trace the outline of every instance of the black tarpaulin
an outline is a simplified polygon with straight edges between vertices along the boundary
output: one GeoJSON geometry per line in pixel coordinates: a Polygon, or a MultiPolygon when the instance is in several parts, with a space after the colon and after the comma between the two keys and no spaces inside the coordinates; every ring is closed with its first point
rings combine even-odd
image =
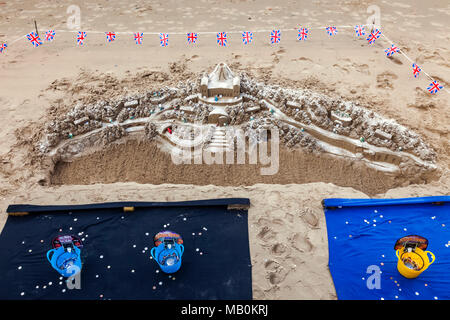
{"type": "Polygon", "coordinates": [[[70,206],[47,206],[11,205],[6,212],[29,212],[24,216],[9,216],[0,237],[0,299],[228,299],[252,299],[251,266],[249,247],[247,210],[249,199],[238,198],[181,202],[128,202],[70,206]],[[51,240],[59,235],[75,235],[82,239],[83,245],[81,256],[83,264],[80,280],[80,289],[69,289],[65,281],[50,265],[45,254],[51,247],[51,240]],[[179,233],[183,237],[185,249],[182,266],[177,273],[170,275],[163,273],[155,261],[151,259],[150,251],[153,246],[153,236],[161,230],[169,230],[179,233]],[[135,207],[134,212],[124,212],[123,207],[135,207]],[[236,206],[242,209],[229,209],[236,206]]]}

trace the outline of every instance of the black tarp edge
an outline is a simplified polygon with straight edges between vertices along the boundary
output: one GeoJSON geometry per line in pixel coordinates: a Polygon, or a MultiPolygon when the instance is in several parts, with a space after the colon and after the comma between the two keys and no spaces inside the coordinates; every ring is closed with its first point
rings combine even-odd
{"type": "Polygon", "coordinates": [[[226,198],[222,199],[215,199],[199,200],[187,201],[165,202],[111,202],[76,205],[41,205],[17,204],[9,205],[5,213],[27,212],[30,213],[34,213],[58,211],[92,210],[99,209],[110,209],[126,207],[144,208],[147,207],[166,207],[189,206],[227,206],[231,205],[246,206],[250,206],[250,200],[247,198],[226,198]]]}

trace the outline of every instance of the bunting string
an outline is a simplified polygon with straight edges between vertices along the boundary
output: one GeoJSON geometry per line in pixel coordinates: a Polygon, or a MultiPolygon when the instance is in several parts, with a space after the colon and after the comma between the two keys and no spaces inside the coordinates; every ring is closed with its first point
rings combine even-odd
{"type": "Polygon", "coordinates": [[[106,34],[106,40],[109,42],[115,41],[117,35],[133,35],[137,45],[142,44],[144,35],[158,35],[160,40],[160,44],[163,48],[169,45],[169,35],[186,35],[188,44],[196,44],[199,35],[203,34],[208,35],[216,35],[218,46],[227,47],[229,34],[241,34],[242,38],[242,42],[246,45],[251,43],[253,39],[253,33],[267,33],[272,44],[280,44],[283,33],[297,32],[297,40],[307,41],[310,30],[322,30],[332,37],[337,36],[339,29],[354,29],[357,37],[366,36],[365,27],[369,27],[370,31],[367,37],[368,45],[372,44],[381,37],[392,45],[385,50],[386,57],[391,57],[397,53],[406,58],[411,64],[414,77],[418,78],[421,72],[432,81],[427,88],[429,94],[434,94],[442,90],[450,94],[450,91],[439,83],[428,73],[423,68],[419,66],[402,50],[380,30],[376,28],[374,24],[367,24],[353,26],[347,25],[319,27],[304,27],[285,29],[280,29],[245,31],[230,31],[226,32],[204,31],[194,33],[178,32],[160,33],[162,32],[139,32],[121,31],[115,32],[93,31],[57,30],[45,30],[45,36],[42,40],[35,31],[19,37],[10,42],[0,43],[0,53],[3,53],[11,45],[23,39],[28,39],[31,44],[35,47],[39,47],[45,41],[49,42],[53,40],[56,33],[73,33],[77,34],[76,41],[78,45],[82,46],[88,34],[106,34]]]}
{"type": "MultiPolygon", "coordinates": [[[[419,72],[423,72],[434,84],[436,81],[433,77],[424,70],[423,69],[418,67],[416,63],[403,51],[399,48],[398,47],[398,52],[406,58],[412,65],[415,78],[416,76],[416,66],[419,70],[419,72]]],[[[394,42],[392,41],[383,33],[381,36],[392,45],[394,45],[394,42]]],[[[440,89],[444,89],[447,93],[450,93],[450,92],[446,87],[445,89],[444,87],[440,89]]]]}

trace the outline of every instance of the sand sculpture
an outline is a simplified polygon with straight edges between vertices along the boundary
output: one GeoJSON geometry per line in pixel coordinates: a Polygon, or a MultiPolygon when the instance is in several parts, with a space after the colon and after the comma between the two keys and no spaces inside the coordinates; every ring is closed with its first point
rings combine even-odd
{"type": "Polygon", "coordinates": [[[244,74],[236,76],[225,63],[219,63],[210,75],[205,75],[196,81],[188,81],[176,87],[164,87],[156,92],[126,97],[119,101],[99,101],[93,105],[77,105],[62,118],[47,125],[45,137],[37,147],[44,156],[58,158],[52,162],[70,161],[90,150],[120,141],[124,136],[135,135],[145,139],[157,141],[163,151],[182,146],[192,148],[199,145],[203,148],[213,148],[213,151],[226,150],[233,142],[225,137],[225,129],[240,128],[248,136],[261,129],[275,128],[279,130],[280,142],[288,148],[300,148],[308,152],[325,153],[351,161],[360,161],[370,168],[389,173],[398,173],[415,175],[435,170],[436,153],[415,133],[391,119],[385,119],[373,112],[350,101],[339,100],[308,90],[296,90],[260,83],[244,74]],[[189,132],[194,139],[180,142],[180,136],[172,132],[189,132]],[[194,138],[194,130],[203,132],[201,140],[194,138]]]}

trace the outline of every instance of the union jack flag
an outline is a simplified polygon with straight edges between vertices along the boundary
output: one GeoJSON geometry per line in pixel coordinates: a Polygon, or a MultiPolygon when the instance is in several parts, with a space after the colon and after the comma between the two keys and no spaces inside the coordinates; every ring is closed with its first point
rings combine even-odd
{"type": "Polygon", "coordinates": [[[106,36],[108,42],[111,42],[115,40],[116,36],[117,35],[113,32],[105,32],[106,36]]]}
{"type": "Polygon", "coordinates": [[[55,31],[53,30],[48,30],[45,34],[45,40],[48,41],[53,41],[55,36],[55,31]]]}
{"type": "Polygon", "coordinates": [[[134,35],[134,39],[137,45],[138,44],[142,44],[143,37],[143,33],[135,32],[134,35]]]}
{"type": "Polygon", "coordinates": [[[245,31],[242,33],[243,43],[247,45],[248,44],[252,42],[253,33],[248,31],[245,31]]]}
{"type": "Polygon", "coordinates": [[[3,53],[4,49],[5,51],[7,47],[7,44],[6,43],[2,43],[0,46],[0,53],[3,53]]]}
{"type": "Polygon", "coordinates": [[[160,44],[163,48],[164,47],[168,45],[168,34],[166,33],[160,33],[160,44]]]}
{"type": "Polygon", "coordinates": [[[413,74],[416,79],[419,75],[421,71],[421,69],[417,64],[413,63],[412,68],[413,66],[413,74]]]}
{"type": "Polygon", "coordinates": [[[399,52],[399,48],[395,46],[392,43],[391,47],[390,47],[385,50],[387,57],[389,57],[393,55],[394,53],[398,53],[399,52]]]}
{"type": "Polygon", "coordinates": [[[221,47],[226,46],[227,42],[227,36],[226,32],[221,32],[217,33],[217,42],[221,47]]]}
{"type": "Polygon", "coordinates": [[[337,34],[337,28],[333,26],[329,26],[331,27],[326,27],[326,30],[329,36],[332,36],[337,34]]]}
{"type": "Polygon", "coordinates": [[[27,34],[27,37],[28,39],[34,47],[38,47],[38,46],[43,44],[38,34],[34,32],[29,33],[31,34],[27,34]]]}
{"type": "Polygon", "coordinates": [[[83,32],[79,31],[78,33],[77,40],[77,44],[79,45],[83,45],[84,43],[84,41],[86,37],[86,32],[83,32]]]}
{"type": "Polygon", "coordinates": [[[298,33],[298,40],[306,40],[309,32],[308,28],[299,28],[298,33]]]}
{"type": "Polygon", "coordinates": [[[442,89],[443,89],[443,86],[439,84],[435,79],[432,83],[431,82],[427,89],[431,94],[435,94],[436,93],[442,89]]]}
{"type": "Polygon", "coordinates": [[[187,40],[189,44],[196,43],[198,37],[197,33],[187,33],[187,40]]]}
{"type": "Polygon", "coordinates": [[[271,35],[271,42],[272,44],[277,43],[279,43],[281,39],[281,34],[280,30],[272,30],[271,35]]]}
{"type": "Polygon", "coordinates": [[[363,25],[356,25],[354,29],[355,29],[356,35],[359,37],[363,35],[365,35],[365,30],[363,25]]]}
{"type": "Polygon", "coordinates": [[[368,44],[373,44],[377,38],[378,39],[381,35],[381,31],[379,29],[375,29],[373,32],[372,30],[368,38],[367,37],[367,41],[370,43],[368,44]]]}

